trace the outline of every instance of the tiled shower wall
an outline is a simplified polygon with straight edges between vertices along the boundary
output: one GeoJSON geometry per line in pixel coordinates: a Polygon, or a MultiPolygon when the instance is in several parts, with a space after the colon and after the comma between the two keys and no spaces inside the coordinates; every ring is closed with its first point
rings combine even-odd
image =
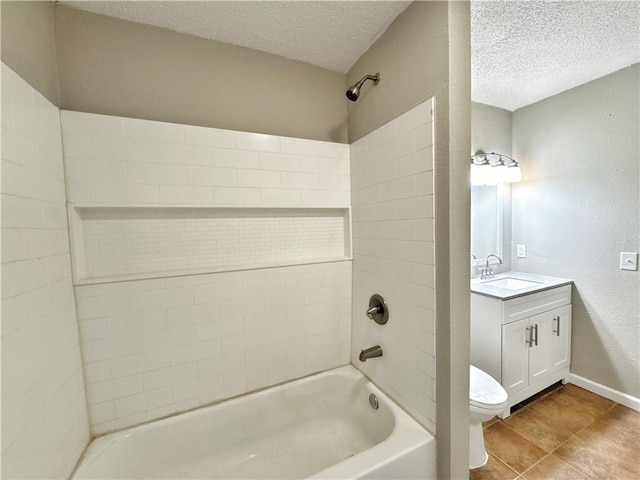
{"type": "MultiPolygon", "coordinates": [[[[303,265],[76,286],[79,319],[92,433],[97,434],[133,425],[350,362],[351,260],[303,265]]],[[[187,206],[262,207],[276,211],[276,207],[349,207],[349,149],[347,145],[63,111],[63,139],[69,200],[86,208],[93,206],[187,206]]]]}
{"type": "Polygon", "coordinates": [[[70,262],[60,130],[59,110],[3,63],[2,70],[2,334],[2,478],[68,478],[89,439],[89,433],[70,262]]]}
{"type": "Polygon", "coordinates": [[[352,362],[428,429],[435,433],[435,354],[434,275],[433,104],[432,98],[383,126],[351,145],[351,173],[353,220],[353,301],[352,362]],[[387,325],[378,325],[365,316],[370,295],[379,293],[387,300],[390,315],[387,325]],[[357,359],[360,350],[377,344],[382,347],[384,357],[362,363],[357,359]]]}

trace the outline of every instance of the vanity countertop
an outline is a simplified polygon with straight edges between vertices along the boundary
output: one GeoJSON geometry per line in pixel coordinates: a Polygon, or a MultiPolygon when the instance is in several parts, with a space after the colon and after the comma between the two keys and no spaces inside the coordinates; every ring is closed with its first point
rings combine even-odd
{"type": "Polygon", "coordinates": [[[470,287],[471,292],[504,300],[510,299],[533,293],[571,284],[572,280],[562,278],[518,272],[502,272],[490,278],[482,280],[478,278],[472,278],[470,287]]]}

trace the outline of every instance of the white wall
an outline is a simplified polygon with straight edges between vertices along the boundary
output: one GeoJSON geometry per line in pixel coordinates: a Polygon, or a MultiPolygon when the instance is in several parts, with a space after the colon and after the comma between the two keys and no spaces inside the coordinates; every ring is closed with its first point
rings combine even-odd
{"type": "Polygon", "coordinates": [[[565,277],[574,280],[571,372],[595,382],[635,397],[640,397],[640,284],[638,271],[623,271],[618,268],[620,251],[638,252],[640,248],[639,137],[640,67],[638,64],[515,111],[513,115],[514,156],[522,161],[523,181],[513,187],[513,243],[527,244],[527,258],[512,258],[514,270],[565,277]]]}
{"type": "MultiPolygon", "coordinates": [[[[329,262],[315,258],[316,264],[256,269],[244,264],[246,270],[207,274],[174,276],[76,286],[78,309],[92,432],[97,435],[204,405],[298,377],[349,363],[351,290],[351,260],[329,262]]],[[[88,209],[109,205],[126,206],[257,207],[277,213],[277,207],[349,207],[349,149],[347,145],[63,111],[63,139],[70,201],[88,209]]],[[[194,213],[193,207],[178,211],[194,213]]]]}
{"type": "Polygon", "coordinates": [[[430,431],[435,432],[435,364],[434,265],[433,140],[433,102],[428,100],[355,142],[351,147],[354,258],[353,265],[352,362],[430,431]],[[381,294],[388,303],[390,314],[388,323],[380,326],[365,316],[371,294],[381,294]],[[383,357],[359,362],[359,351],[377,344],[383,348],[383,357]]]}
{"type": "Polygon", "coordinates": [[[2,420],[2,478],[68,478],[89,439],[89,433],[70,265],[59,110],[2,63],[2,70],[2,420]]]}

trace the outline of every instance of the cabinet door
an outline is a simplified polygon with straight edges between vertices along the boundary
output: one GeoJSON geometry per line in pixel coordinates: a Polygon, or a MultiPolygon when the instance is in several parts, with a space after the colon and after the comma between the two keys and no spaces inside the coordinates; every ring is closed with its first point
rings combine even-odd
{"type": "Polygon", "coordinates": [[[507,324],[502,327],[502,376],[501,383],[509,395],[525,388],[529,383],[529,332],[529,318],[507,324]]]}
{"type": "Polygon", "coordinates": [[[529,382],[532,384],[543,379],[551,374],[551,340],[554,322],[553,321],[555,309],[554,310],[530,317],[530,327],[532,331],[533,342],[530,349],[529,382]]]}
{"type": "Polygon", "coordinates": [[[553,310],[551,313],[552,317],[552,329],[549,341],[550,346],[549,351],[549,368],[552,373],[564,367],[569,366],[570,362],[571,348],[571,329],[572,309],[570,304],[553,310]]]}

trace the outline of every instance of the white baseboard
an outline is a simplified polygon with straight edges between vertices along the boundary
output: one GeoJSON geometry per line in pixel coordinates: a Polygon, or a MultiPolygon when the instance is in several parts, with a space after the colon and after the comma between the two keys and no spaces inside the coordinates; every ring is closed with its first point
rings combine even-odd
{"type": "Polygon", "coordinates": [[[640,412],[640,398],[634,397],[580,376],[579,376],[570,372],[568,380],[569,382],[594,393],[635,410],[640,412]]]}

